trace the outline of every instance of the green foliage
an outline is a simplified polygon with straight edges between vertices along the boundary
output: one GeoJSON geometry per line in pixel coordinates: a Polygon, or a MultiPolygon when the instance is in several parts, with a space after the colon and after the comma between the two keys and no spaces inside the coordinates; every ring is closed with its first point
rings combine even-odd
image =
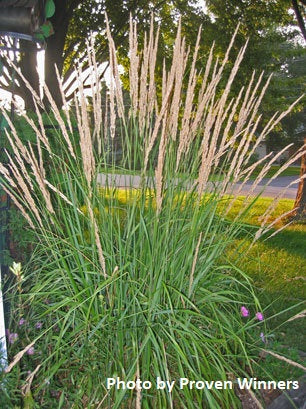
{"type": "MultiPolygon", "coordinates": [[[[186,377],[192,380],[227,380],[229,376],[240,377],[255,375],[263,342],[260,335],[266,328],[266,322],[259,321],[254,314],[262,310],[256,292],[248,276],[238,263],[241,251],[249,247],[249,242],[262,236],[259,226],[252,227],[246,222],[256,211],[257,197],[238,203],[233,197],[224,195],[233,183],[243,179],[249,159],[249,133],[257,113],[257,90],[241,95],[246,104],[235,105],[229,94],[231,85],[227,75],[220,81],[223,65],[208,65],[206,89],[191,89],[183,80],[184,72],[196,86],[202,79],[184,67],[185,48],[178,35],[172,64],[164,78],[161,91],[154,88],[154,63],[150,61],[150,72],[145,71],[145,81],[134,75],[134,85],[142,81],[142,88],[125,108],[118,75],[115,91],[112,87],[108,94],[110,116],[104,111],[101,119],[101,100],[98,93],[92,100],[92,109],[88,113],[84,92],[80,86],[78,100],[71,111],[45,113],[53,127],[49,138],[44,138],[44,130],[31,123],[37,137],[28,143],[20,140],[13,123],[10,143],[15,155],[7,166],[0,165],[1,183],[8,189],[36,236],[35,248],[30,261],[21,272],[20,265],[13,266],[16,277],[15,293],[7,294],[15,315],[11,315],[9,357],[11,374],[30,391],[36,405],[43,409],[60,406],[119,408],[140,405],[144,407],[237,408],[241,405],[233,389],[181,390],[176,386],[171,394],[164,390],[139,391],[106,389],[105,378],[117,376],[124,380],[144,379],[154,382],[157,376],[170,380],[186,377]],[[136,190],[132,180],[120,191],[111,177],[118,168],[133,172],[140,169],[139,185],[136,190]],[[246,306],[250,313],[246,320],[241,314],[241,306],[246,306]],[[110,147],[120,140],[120,156],[110,147]],[[228,213],[232,207],[237,213],[231,221],[228,213]],[[28,369],[34,378],[25,380],[28,369]],[[77,132],[72,128],[76,116],[77,132]],[[196,99],[204,105],[200,111],[196,99]],[[210,183],[210,178],[222,183],[210,183]],[[235,118],[241,118],[237,127],[235,118]]],[[[19,391],[14,399],[22,401],[19,391]]],[[[235,64],[232,77],[239,67],[235,64]]]]}
{"type": "Polygon", "coordinates": [[[32,253],[34,247],[37,239],[35,233],[30,229],[29,229],[26,221],[22,215],[13,205],[9,212],[8,220],[8,224],[4,226],[6,232],[7,228],[8,229],[10,244],[10,254],[12,258],[16,261],[20,261],[24,264],[30,260],[32,253]]]}
{"type": "MultiPolygon", "coordinates": [[[[172,211],[171,220],[160,220],[158,225],[163,226],[162,231],[154,230],[154,220],[145,218],[152,205],[151,195],[147,193],[145,203],[140,200],[139,192],[133,194],[126,191],[110,192],[100,190],[101,212],[106,219],[101,228],[106,230],[105,235],[113,245],[112,252],[117,259],[114,263],[123,265],[105,285],[99,282],[99,274],[94,273],[88,236],[82,235],[83,225],[89,216],[83,207],[80,228],[75,221],[75,217],[69,222],[73,213],[65,213],[68,235],[63,243],[55,239],[37,253],[37,267],[29,266],[23,288],[22,307],[14,317],[10,327],[12,331],[19,331],[19,340],[10,349],[12,355],[21,349],[34,338],[40,337],[35,346],[35,355],[23,358],[18,376],[24,377],[27,370],[32,370],[43,361],[43,372],[39,373],[33,386],[35,401],[40,403],[40,408],[56,406],[59,398],[63,396],[68,407],[75,403],[79,408],[85,400],[88,406],[102,399],[106,374],[130,378],[128,370],[132,365],[133,347],[141,345],[135,356],[144,358],[141,364],[142,371],[148,366],[148,375],[142,375],[153,381],[157,365],[156,360],[161,360],[160,365],[169,362],[168,372],[163,376],[180,376],[180,369],[175,372],[176,362],[182,361],[184,376],[204,377],[204,367],[197,365],[197,372],[189,373],[185,368],[184,354],[188,354],[188,346],[192,347],[191,355],[198,354],[202,349],[202,359],[208,366],[211,358],[216,359],[216,371],[205,366],[205,379],[220,379],[220,359],[218,353],[226,354],[227,344],[231,354],[238,334],[233,335],[230,325],[234,324],[226,321],[227,314],[236,321],[235,331],[239,331],[241,319],[237,313],[237,300],[244,300],[247,305],[249,296],[241,286],[246,276],[237,275],[240,283],[233,281],[231,267],[217,263],[218,267],[206,268],[224,246],[218,239],[219,233],[230,244],[217,217],[210,215],[214,201],[206,203],[202,217],[196,219],[200,229],[213,220],[214,229],[207,231],[209,241],[199,256],[198,266],[204,273],[204,285],[198,284],[198,295],[190,306],[186,294],[188,287],[176,294],[175,289],[184,276],[184,270],[190,270],[192,235],[188,234],[184,211],[180,208],[180,216],[172,211]],[[157,286],[158,279],[166,280],[159,290],[158,302],[153,287],[157,286]],[[110,221],[110,209],[120,209],[122,213],[110,221]],[[128,215],[123,224],[115,221],[123,215],[128,215]],[[226,344],[222,340],[220,329],[226,332],[226,344]],[[21,326],[17,323],[22,316],[27,322],[21,326]],[[43,322],[43,328],[35,329],[36,322],[43,322]],[[175,339],[182,350],[175,351],[175,339]],[[217,332],[214,336],[212,330],[218,321],[217,332]],[[202,340],[200,329],[206,329],[202,340]],[[28,304],[29,294],[32,304],[30,310],[28,304]],[[233,295],[236,301],[231,305],[230,299],[233,295]],[[143,212],[142,216],[135,217],[136,212],[143,212]],[[171,271],[167,266],[171,258],[171,271]],[[153,375],[149,370],[149,362],[152,367],[153,375]],[[208,235],[218,235],[212,240],[208,235]],[[214,351],[209,348],[212,340],[214,351]],[[170,360],[173,353],[176,360],[170,360]],[[123,350],[117,349],[121,343],[123,350]]],[[[302,373],[270,356],[259,362],[254,354],[254,374],[259,379],[295,379],[302,373]]],[[[266,333],[270,349],[295,361],[300,361],[295,348],[288,351],[277,340],[286,327],[266,333]]],[[[260,328],[243,322],[244,337],[258,338],[260,328]]],[[[252,210],[257,217],[268,204],[259,202],[252,210]]],[[[15,369],[8,379],[13,390],[18,381],[15,369]]],[[[165,407],[167,400],[166,396],[155,401],[156,407],[165,407]]],[[[116,397],[125,406],[133,397],[127,393],[125,398],[116,397]]],[[[197,395],[192,393],[186,400],[191,408],[197,395]]],[[[143,401],[153,402],[153,396],[144,394],[143,401]]],[[[17,389],[14,394],[14,402],[18,402],[19,393],[17,389]]],[[[104,406],[117,405],[110,398],[104,406]]],[[[270,321],[270,315],[265,308],[266,321],[270,321]]],[[[235,348],[240,366],[242,357],[235,348]]],[[[286,259],[279,262],[285,270],[286,259]]],[[[188,357],[189,365],[193,365],[192,357],[188,357]]],[[[250,271],[258,286],[257,277],[250,271]]],[[[272,258],[277,262],[277,251],[272,258]]],[[[285,209],[279,208],[274,216],[285,209]]],[[[226,398],[222,393],[223,404],[226,398]]],[[[247,270],[248,265],[242,261],[247,270]]]]}
{"type": "MultiPolygon", "coordinates": [[[[40,395],[49,395],[52,389],[63,390],[67,384],[78,383],[78,388],[67,394],[67,405],[87,399],[89,405],[104,396],[105,374],[131,380],[139,364],[142,379],[154,381],[156,376],[171,378],[185,377],[211,380],[225,379],[228,371],[244,374],[245,368],[241,361],[250,362],[245,350],[245,341],[249,344],[249,353],[253,354],[253,339],[248,336],[248,324],[240,320],[240,303],[252,304],[253,291],[243,273],[238,281],[234,278],[232,265],[218,259],[231,241],[232,227],[214,215],[217,202],[213,198],[194,211],[193,198],[174,204],[171,195],[160,216],[156,216],[154,200],[140,192],[136,199],[132,197],[124,204],[115,200],[115,196],[99,192],[93,199],[99,210],[99,229],[107,264],[108,277],[103,280],[103,272],[99,270],[93,235],[85,236],[83,228],[92,233],[90,217],[59,203],[57,227],[51,234],[51,226],[47,227],[37,257],[36,268],[31,264],[26,272],[21,308],[16,316],[17,321],[26,310],[26,326],[19,329],[19,350],[33,337],[34,317],[44,322],[44,337],[35,344],[35,355],[22,362],[33,370],[39,362],[43,364],[42,379],[50,380],[49,386],[38,380],[35,398],[42,408],[46,406],[40,395]],[[206,239],[200,248],[192,282],[190,276],[198,237],[202,230],[206,239]],[[119,203],[125,218],[123,223],[118,216],[113,217],[105,206],[116,211],[119,203]],[[43,352],[47,344],[50,351],[47,356],[43,352]]],[[[223,402],[236,406],[236,398],[228,391],[207,393],[200,392],[180,394],[176,390],[172,399],[190,407],[207,400],[212,408],[223,402]]],[[[112,390],[106,400],[108,406],[119,407],[126,402],[134,402],[132,393],[112,390]]],[[[170,397],[162,393],[143,393],[142,400],[147,405],[154,403],[160,408],[168,405],[170,397]]],[[[83,195],[79,183],[65,181],[73,196],[83,195]]],[[[16,352],[17,342],[9,353],[16,352]]]]}
{"type": "Polygon", "coordinates": [[[45,4],[45,12],[46,18],[49,18],[53,16],[55,12],[55,5],[53,0],[47,0],[45,4]]]}
{"type": "MultiPolygon", "coordinates": [[[[150,193],[146,184],[136,194],[124,193],[128,198],[124,201],[117,197],[116,190],[111,188],[101,190],[94,182],[89,192],[80,155],[75,159],[65,154],[66,148],[61,134],[55,133],[57,148],[49,165],[48,180],[68,199],[52,194],[53,205],[57,212],[52,215],[44,209],[43,200],[37,192],[37,203],[45,217],[43,225],[38,230],[39,244],[25,272],[25,280],[18,292],[19,296],[10,298],[15,313],[9,328],[19,333],[18,339],[9,349],[9,359],[35,338],[35,355],[26,355],[15,369],[23,381],[27,370],[33,371],[39,363],[43,366],[37,374],[31,390],[35,401],[42,408],[53,407],[61,396],[68,407],[72,405],[90,407],[105,398],[105,407],[117,408],[135,403],[135,394],[126,390],[105,392],[105,376],[119,376],[125,380],[134,379],[138,366],[141,378],[154,382],[157,375],[169,380],[181,377],[210,380],[227,379],[228,372],[243,376],[257,355],[258,337],[253,338],[254,321],[245,322],[241,319],[240,310],[242,303],[253,306],[254,311],[260,307],[247,276],[237,270],[223,255],[240,228],[240,224],[230,224],[215,213],[221,199],[215,194],[197,204],[196,194],[183,195],[180,187],[171,186],[171,148],[165,170],[169,186],[164,192],[164,203],[160,213],[156,212],[156,192],[150,193]],[[95,231],[97,231],[105,259],[105,271],[102,263],[95,231]],[[39,332],[35,327],[35,322],[43,322],[43,327],[39,332]],[[94,212],[94,221],[90,215],[89,208],[94,212]],[[26,319],[26,324],[19,324],[21,318],[26,319]],[[200,235],[204,238],[198,246],[200,235]]],[[[144,406],[166,407],[172,402],[180,406],[196,407],[204,402],[212,408],[219,408],[221,404],[238,408],[238,401],[232,390],[181,392],[176,389],[171,396],[164,391],[141,394],[144,406]]],[[[142,147],[136,143],[131,150],[131,141],[126,139],[125,151],[132,158],[142,147]]],[[[98,171],[113,170],[105,158],[98,171]]],[[[132,168],[135,161],[129,160],[125,163],[132,168]]],[[[156,165],[153,157],[151,167],[156,165]]]]}
{"type": "MultiPolygon", "coordinates": [[[[128,38],[127,34],[129,26],[129,19],[131,14],[141,27],[139,31],[139,42],[143,45],[145,32],[149,30],[152,12],[154,15],[154,20],[160,25],[161,33],[161,40],[158,54],[158,58],[161,68],[163,59],[169,57],[171,48],[176,35],[177,23],[179,16],[182,16],[183,32],[189,43],[194,42],[197,34],[198,28],[203,22],[208,20],[198,8],[196,0],[180,1],[172,0],[167,2],[156,0],[149,2],[143,0],[122,2],[121,0],[104,0],[97,5],[95,1],[89,0],[90,1],[77,2],[78,4],[71,16],[64,48],[64,67],[63,74],[71,73],[76,60],[80,58],[83,62],[84,53],[86,56],[86,40],[93,31],[96,37],[95,53],[99,64],[108,60],[108,47],[105,34],[106,25],[104,12],[106,12],[109,20],[113,37],[120,56],[120,61],[125,67],[127,60],[128,38]]],[[[57,6],[59,10],[62,14],[67,15],[70,4],[57,6]]]]}

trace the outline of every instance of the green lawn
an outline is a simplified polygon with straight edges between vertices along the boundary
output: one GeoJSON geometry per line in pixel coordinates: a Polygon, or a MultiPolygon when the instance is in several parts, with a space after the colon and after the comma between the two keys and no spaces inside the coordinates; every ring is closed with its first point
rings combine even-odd
{"type": "MultiPolygon", "coordinates": [[[[245,251],[250,242],[246,241],[240,251],[233,250],[231,256],[252,279],[258,290],[259,298],[264,308],[270,332],[268,338],[270,343],[270,347],[293,360],[305,365],[298,351],[306,351],[305,336],[305,323],[303,318],[287,322],[290,317],[305,309],[305,298],[306,290],[305,286],[306,274],[306,224],[300,224],[296,223],[289,226],[273,237],[260,240],[247,252],[245,251]]],[[[302,375],[302,371],[268,355],[265,361],[265,368],[272,372],[275,378],[282,379],[296,378],[302,375]]],[[[272,200],[267,198],[261,198],[257,203],[246,220],[251,226],[259,225],[259,218],[272,200]]],[[[294,200],[281,200],[271,217],[271,221],[283,213],[292,209],[294,200]]],[[[232,218],[237,214],[239,207],[239,199],[228,216],[232,218]]],[[[238,247],[243,241],[242,237],[237,242],[238,247]]],[[[282,222],[278,222],[277,228],[282,228],[282,222]]]]}
{"type": "MultiPolygon", "coordinates": [[[[300,172],[300,168],[297,166],[289,166],[288,168],[283,171],[280,175],[281,176],[299,176],[300,172]]],[[[273,176],[280,168],[280,166],[278,165],[273,165],[269,170],[266,175],[265,177],[269,178],[273,176]]],[[[251,179],[255,179],[258,175],[261,170],[262,170],[262,166],[258,166],[252,174],[251,177],[251,179]]]]}
{"type": "MultiPolygon", "coordinates": [[[[254,245],[240,261],[244,268],[253,279],[257,285],[272,294],[277,294],[284,297],[295,298],[299,299],[305,297],[306,257],[306,224],[295,223],[288,226],[273,237],[269,238],[267,237],[276,230],[273,230],[254,245]]],[[[260,218],[268,206],[273,200],[269,198],[261,198],[251,210],[245,220],[249,227],[260,225],[260,218]]],[[[293,208],[294,201],[289,199],[283,199],[279,203],[269,218],[270,223],[282,214],[293,208]]],[[[241,200],[238,198],[228,216],[231,220],[239,211],[241,200]]],[[[276,228],[282,228],[287,221],[277,222],[276,228]]]]}

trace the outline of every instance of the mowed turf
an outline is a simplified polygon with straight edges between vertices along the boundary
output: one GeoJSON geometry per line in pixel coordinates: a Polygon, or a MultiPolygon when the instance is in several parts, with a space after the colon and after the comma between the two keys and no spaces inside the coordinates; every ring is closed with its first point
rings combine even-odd
{"type": "MultiPolygon", "coordinates": [[[[298,177],[300,173],[300,167],[298,166],[290,166],[285,169],[284,169],[279,176],[296,176],[298,177]]],[[[271,178],[275,173],[279,171],[280,167],[279,165],[272,165],[265,176],[267,178],[271,178]]],[[[262,169],[262,166],[258,166],[254,171],[251,176],[251,180],[252,179],[256,178],[262,169]]]]}
{"type": "MultiPolygon", "coordinates": [[[[298,223],[293,223],[271,237],[276,229],[282,228],[290,221],[286,217],[275,224],[275,228],[273,229],[253,245],[251,249],[246,253],[242,251],[246,249],[250,243],[247,241],[244,245],[240,255],[239,262],[244,271],[248,273],[253,279],[256,286],[263,288],[270,294],[282,296],[291,299],[299,299],[305,297],[306,259],[306,224],[298,223]]],[[[273,199],[269,198],[260,198],[248,213],[245,222],[251,226],[257,226],[261,224],[261,218],[273,199]]],[[[287,199],[282,199],[278,204],[267,220],[272,223],[283,214],[288,212],[293,209],[294,201],[287,199]]],[[[231,220],[238,214],[241,200],[238,198],[228,215],[231,220]]]]}
{"type": "MultiPolygon", "coordinates": [[[[274,236],[268,237],[276,231],[272,229],[269,233],[254,244],[250,249],[246,251],[251,242],[242,237],[237,240],[238,254],[234,249],[229,256],[237,261],[241,269],[249,275],[257,289],[269,330],[267,337],[269,348],[305,366],[304,352],[306,351],[305,334],[305,318],[300,317],[291,321],[295,315],[305,310],[306,281],[306,223],[292,223],[274,236]]],[[[303,374],[302,370],[268,355],[264,363],[264,368],[276,379],[296,379],[303,374]]],[[[260,198],[251,210],[246,218],[249,228],[260,225],[262,216],[273,199],[269,198],[260,198]]],[[[280,201],[269,219],[271,223],[285,213],[293,209],[294,200],[285,199],[280,201]]],[[[229,213],[229,218],[233,219],[238,214],[240,207],[239,198],[229,213]]],[[[286,218],[277,222],[275,228],[282,228],[290,220],[286,218]]],[[[258,376],[264,375],[259,372],[258,376]]]]}

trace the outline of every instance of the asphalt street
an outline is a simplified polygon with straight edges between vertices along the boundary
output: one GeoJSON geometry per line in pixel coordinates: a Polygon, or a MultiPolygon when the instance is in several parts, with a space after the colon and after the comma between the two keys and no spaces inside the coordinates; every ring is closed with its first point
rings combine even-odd
{"type": "MultiPolygon", "coordinates": [[[[269,179],[263,179],[257,186],[253,186],[255,181],[251,180],[244,184],[238,183],[229,187],[227,191],[229,193],[233,193],[241,195],[246,195],[257,196],[260,192],[262,197],[276,197],[281,196],[282,198],[295,199],[298,185],[298,177],[294,176],[283,176],[271,180],[269,179]]],[[[101,174],[98,175],[98,183],[103,186],[110,186],[120,188],[128,188],[130,187],[137,188],[141,185],[141,180],[140,176],[136,175],[108,174],[101,174]]],[[[154,186],[154,180],[152,177],[147,179],[147,184],[150,188],[154,186]]],[[[213,184],[209,184],[209,189],[213,188],[213,184]]],[[[179,179],[175,179],[175,183],[179,183],[179,179]]],[[[188,186],[186,186],[187,190],[188,186]]]]}
{"type": "Polygon", "coordinates": [[[272,197],[274,198],[280,195],[284,198],[295,199],[297,191],[298,183],[298,176],[281,176],[272,180],[263,178],[259,185],[254,188],[252,188],[254,181],[250,181],[241,187],[241,184],[236,184],[234,187],[234,193],[241,189],[240,193],[243,195],[250,193],[250,195],[255,196],[261,193],[262,197],[272,197]]]}

